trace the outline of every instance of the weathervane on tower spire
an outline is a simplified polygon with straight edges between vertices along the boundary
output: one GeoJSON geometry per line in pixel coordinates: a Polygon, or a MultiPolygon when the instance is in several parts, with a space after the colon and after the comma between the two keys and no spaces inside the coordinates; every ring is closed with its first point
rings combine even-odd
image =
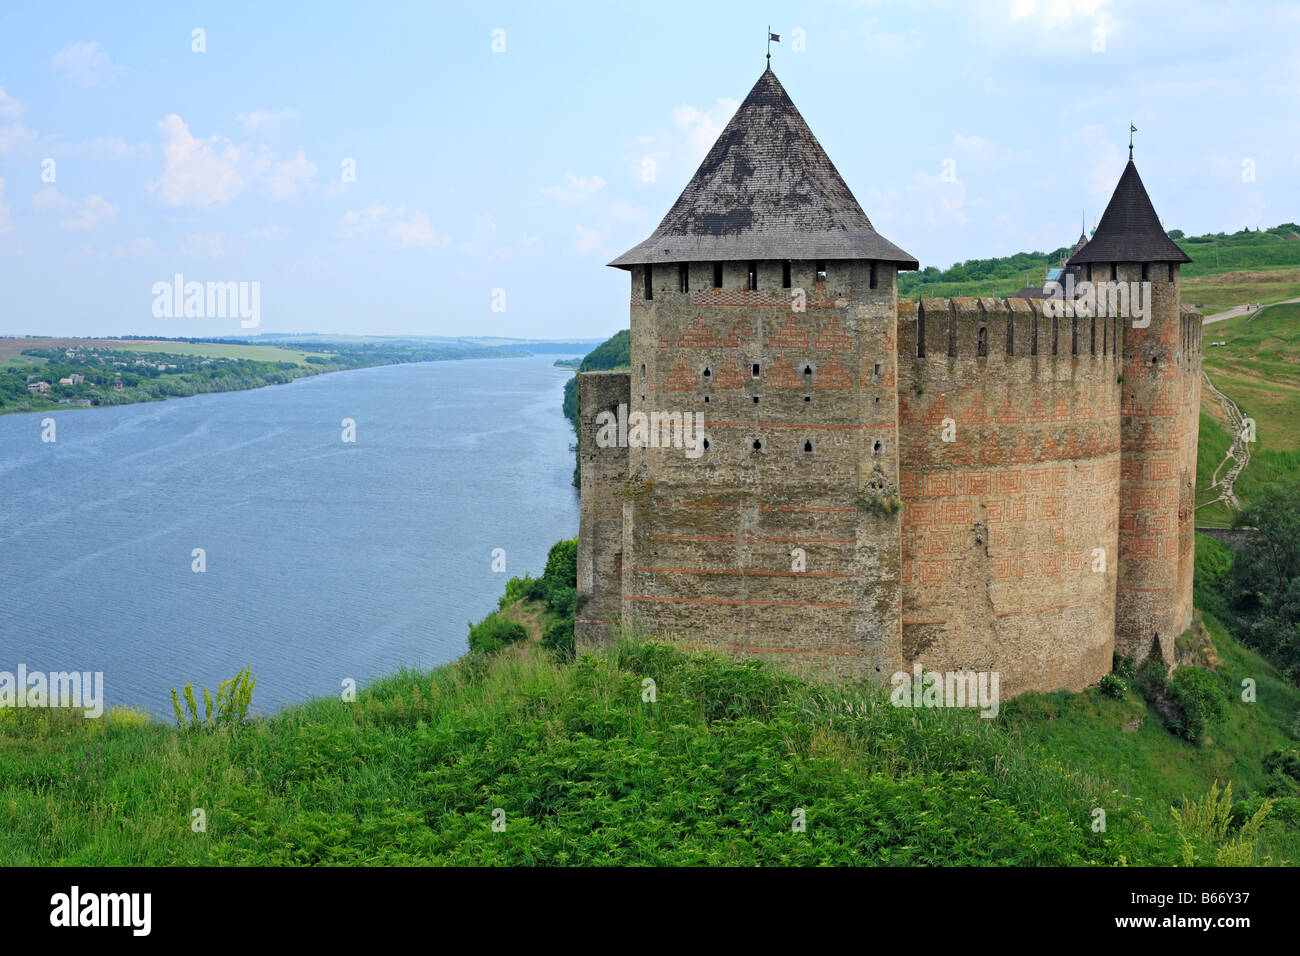
{"type": "Polygon", "coordinates": [[[780,43],[780,36],[771,32],[769,24],[768,29],[767,54],[766,56],[768,69],[770,70],[770,58],[771,60],[770,47],[772,41],[780,43]]]}
{"type": "Polygon", "coordinates": [[[1129,149],[1129,161],[1131,162],[1133,158],[1133,134],[1137,131],[1135,126],[1130,122],[1130,142],[1128,147],[1129,149]]]}

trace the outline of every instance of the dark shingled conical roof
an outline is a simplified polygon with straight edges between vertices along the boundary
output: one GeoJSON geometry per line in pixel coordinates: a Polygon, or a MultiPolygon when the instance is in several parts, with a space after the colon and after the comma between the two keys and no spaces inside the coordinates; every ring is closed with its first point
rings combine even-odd
{"type": "Polygon", "coordinates": [[[1165,233],[1131,157],[1091,239],[1067,261],[1071,265],[1094,262],[1171,262],[1182,263],[1192,261],[1165,233]]]}
{"type": "Polygon", "coordinates": [[[616,267],[686,261],[772,259],[868,259],[896,263],[900,269],[917,269],[917,260],[877,233],[769,66],[750,91],[672,208],[649,238],[608,264],[616,267]]]}

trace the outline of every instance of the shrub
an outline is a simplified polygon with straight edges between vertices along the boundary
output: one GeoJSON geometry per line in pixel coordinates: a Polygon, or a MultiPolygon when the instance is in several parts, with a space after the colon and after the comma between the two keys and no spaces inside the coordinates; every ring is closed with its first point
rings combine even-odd
{"type": "Polygon", "coordinates": [[[206,686],[202,687],[204,702],[204,715],[200,719],[192,683],[185,684],[181,693],[187,706],[183,712],[176,688],[171,689],[172,702],[178,726],[183,729],[230,727],[239,726],[247,722],[249,708],[256,681],[251,675],[250,667],[245,667],[237,673],[235,677],[220,684],[215,700],[206,686]]]}
{"type": "Polygon", "coordinates": [[[571,586],[561,586],[552,590],[547,604],[548,610],[571,621],[574,617],[576,600],[576,589],[571,586]]]}
{"type": "Polygon", "coordinates": [[[1145,660],[1140,668],[1135,672],[1135,682],[1143,697],[1157,707],[1169,694],[1167,673],[1165,663],[1159,655],[1153,653],[1145,660]]]}
{"type": "Polygon", "coordinates": [[[887,517],[898,513],[901,508],[901,503],[895,495],[883,494],[862,495],[859,499],[859,506],[862,511],[882,517],[887,517]]]}
{"type": "Polygon", "coordinates": [[[1250,817],[1243,822],[1237,835],[1229,840],[1228,831],[1233,819],[1230,783],[1220,797],[1217,782],[1201,802],[1189,802],[1184,796],[1182,809],[1171,808],[1175,828],[1181,844],[1181,863],[1185,866],[1250,866],[1255,862],[1256,844],[1260,830],[1273,805],[1272,801],[1264,800],[1250,817]]]}
{"type": "Polygon", "coordinates": [[[1272,797],[1293,798],[1300,797],[1300,750],[1276,750],[1266,755],[1261,763],[1268,776],[1263,788],[1265,794],[1272,797]]]}
{"type": "Polygon", "coordinates": [[[571,660],[575,655],[574,622],[570,619],[553,622],[546,627],[541,642],[542,646],[552,651],[562,660],[571,660]]]}
{"type": "Polygon", "coordinates": [[[1136,682],[1137,674],[1134,657],[1130,655],[1122,655],[1114,653],[1112,663],[1112,669],[1116,676],[1127,683],[1132,684],[1136,682]]]}
{"type": "Polygon", "coordinates": [[[497,612],[491,612],[479,625],[470,624],[468,643],[471,651],[482,653],[494,653],[509,645],[525,641],[528,636],[528,631],[522,624],[506,619],[497,612]]]}
{"type": "Polygon", "coordinates": [[[1210,727],[1221,722],[1226,717],[1227,703],[1220,679],[1215,673],[1205,668],[1184,665],[1177,670],[1168,685],[1173,694],[1177,709],[1182,712],[1171,723],[1171,730],[1194,742],[1198,741],[1210,727]]]}
{"type": "Polygon", "coordinates": [[[1112,698],[1119,699],[1124,696],[1126,688],[1123,680],[1114,673],[1108,673],[1103,676],[1099,683],[1099,688],[1104,695],[1112,698]]]}
{"type": "Polygon", "coordinates": [[[557,542],[549,551],[543,577],[545,581],[548,595],[556,589],[564,587],[576,589],[577,547],[577,538],[557,542]]]}
{"type": "Polygon", "coordinates": [[[511,577],[507,583],[505,593],[499,600],[499,608],[504,609],[510,604],[522,599],[533,600],[543,600],[546,595],[545,582],[541,579],[535,579],[528,575],[521,577],[511,577]]]}

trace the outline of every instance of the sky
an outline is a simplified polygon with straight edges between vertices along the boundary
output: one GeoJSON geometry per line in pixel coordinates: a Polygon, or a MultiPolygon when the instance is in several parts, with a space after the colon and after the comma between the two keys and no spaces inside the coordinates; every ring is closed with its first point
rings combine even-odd
{"type": "Polygon", "coordinates": [[[0,8],[0,334],[223,336],[300,332],[590,338],[627,327],[629,276],[604,264],[651,233],[763,69],[767,26],[782,39],[772,46],[772,67],[877,229],[927,266],[1064,246],[1098,218],[1124,166],[1129,124],[1134,124],[1137,165],[1165,226],[1195,234],[1300,221],[1300,3],[1123,0],[987,0],[979,2],[616,3],[97,3],[6,0],[0,8]],[[257,327],[231,315],[169,315],[159,304],[179,274],[185,283],[233,282],[258,291],[257,327]]]}

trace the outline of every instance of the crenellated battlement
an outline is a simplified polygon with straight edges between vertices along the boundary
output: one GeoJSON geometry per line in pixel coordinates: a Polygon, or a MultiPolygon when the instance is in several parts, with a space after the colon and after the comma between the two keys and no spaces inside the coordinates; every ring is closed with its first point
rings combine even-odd
{"type": "Polygon", "coordinates": [[[1114,362],[1119,353],[1124,317],[1048,314],[1043,300],[1014,297],[1002,298],[954,297],[899,301],[898,311],[900,346],[902,356],[922,360],[977,358],[1003,359],[1034,358],[1075,361],[1084,359],[1114,362]]]}

